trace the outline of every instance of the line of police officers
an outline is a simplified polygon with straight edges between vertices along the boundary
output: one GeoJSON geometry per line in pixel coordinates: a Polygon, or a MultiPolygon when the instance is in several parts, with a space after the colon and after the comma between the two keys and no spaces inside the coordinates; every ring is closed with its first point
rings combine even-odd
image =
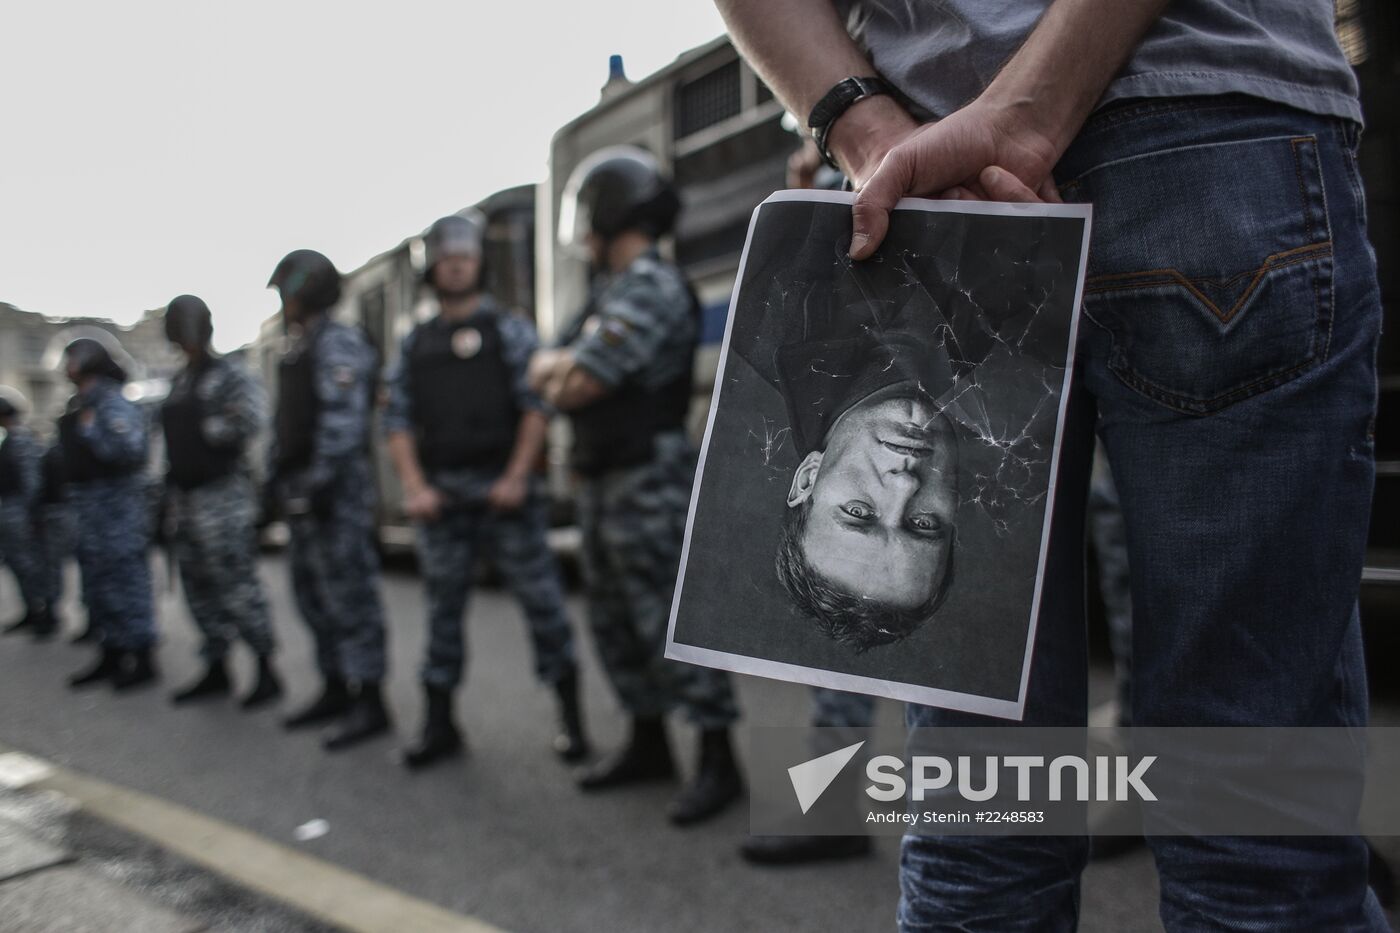
{"type": "MultiPolygon", "coordinates": [[[[562,411],[572,420],[589,622],[605,669],[632,720],[627,743],[582,773],[580,786],[589,792],[676,776],[664,717],[679,707],[698,729],[698,766],[669,806],[669,818],[681,826],[711,817],[743,794],[729,731],[738,714],[727,674],[662,658],[696,458],[685,429],[700,325],[700,306],[681,272],[657,253],[656,241],[674,227],[680,199],[648,153],[623,147],[600,151],[577,168],[566,187],[560,230],[562,243],[588,257],[595,275],[591,296],[553,349],[540,349],[532,325],[481,291],[484,223],[479,215],[443,217],[427,232],[424,283],[436,299],[437,313],[404,337],[381,425],[416,530],[427,597],[428,649],[420,671],[426,712],[420,737],[403,753],[406,766],[418,769],[459,753],[464,743],[452,711],[466,656],[462,622],[478,557],[490,556],[522,608],[532,639],[535,674],[558,697],[557,754],[570,763],[588,757],[575,648],[558,567],[546,543],[546,502],[536,471],[551,414],[562,411]]],[[[20,584],[27,614],[14,626],[44,638],[55,629],[54,549],[41,504],[61,494],[76,515],[76,551],[97,659],[70,682],[125,690],[153,682],[155,631],[148,552],[154,524],[171,544],[191,613],[203,637],[201,676],[171,698],[183,704],[232,692],[227,653],[238,638],[257,656],[256,679],[240,701],[249,709],[281,696],[268,603],[255,568],[258,514],[280,513],[288,524],[291,584],[298,609],[313,636],[321,689],[313,701],[284,720],[288,729],[327,724],[326,749],[346,748],[391,729],[380,687],[385,673],[385,623],[375,538],[370,426],[378,392],[379,357],[363,331],[329,316],[340,295],[340,275],[325,255],[298,249],[279,262],[268,285],[279,291],[289,345],[280,362],[263,493],[255,489],[247,454],[266,417],[264,394],[247,370],[211,350],[211,312],[199,298],[184,294],[168,304],[165,331],[187,360],[159,412],[167,463],[160,510],[152,510],[146,481],[147,427],[143,413],[122,392],[127,375],[114,348],[95,338],[76,339],[65,351],[65,368],[77,391],[59,423],[55,460],[64,480],[43,482],[45,454],[22,423],[23,399],[0,392],[0,545],[20,584]]]]}

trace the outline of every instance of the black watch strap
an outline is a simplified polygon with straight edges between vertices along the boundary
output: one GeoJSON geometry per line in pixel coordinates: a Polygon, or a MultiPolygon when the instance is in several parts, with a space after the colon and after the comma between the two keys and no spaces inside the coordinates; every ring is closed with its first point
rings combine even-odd
{"type": "Polygon", "coordinates": [[[892,94],[892,88],[882,78],[875,76],[849,77],[839,82],[814,106],[808,119],[808,126],[824,160],[833,168],[840,169],[832,157],[827,146],[827,137],[832,126],[839,117],[856,102],[872,96],[892,94]]]}

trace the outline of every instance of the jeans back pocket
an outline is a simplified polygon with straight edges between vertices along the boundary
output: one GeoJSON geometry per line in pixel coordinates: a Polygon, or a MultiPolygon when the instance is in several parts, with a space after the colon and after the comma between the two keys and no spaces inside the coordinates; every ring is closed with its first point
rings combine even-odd
{"type": "Polygon", "coordinates": [[[1124,384],[1168,407],[1191,414],[1207,415],[1295,378],[1327,356],[1332,310],[1332,241],[1316,136],[1280,136],[1188,146],[1151,152],[1100,164],[1062,187],[1067,200],[1094,203],[1094,227],[1085,290],[1085,315],[1112,335],[1109,368],[1124,384]]]}

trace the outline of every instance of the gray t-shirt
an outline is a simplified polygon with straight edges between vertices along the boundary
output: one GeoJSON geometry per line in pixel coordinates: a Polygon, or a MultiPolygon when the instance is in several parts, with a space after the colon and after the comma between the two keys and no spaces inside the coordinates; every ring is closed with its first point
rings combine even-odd
{"type": "MultiPolygon", "coordinates": [[[[1113,100],[1241,93],[1320,114],[1361,120],[1356,81],[1335,37],[1332,0],[1175,0],[1109,86],[1100,105],[1113,100]]],[[[962,107],[982,91],[1030,33],[1051,0],[834,0],[868,50],[878,71],[904,93],[924,116],[943,117],[962,107]]]]}

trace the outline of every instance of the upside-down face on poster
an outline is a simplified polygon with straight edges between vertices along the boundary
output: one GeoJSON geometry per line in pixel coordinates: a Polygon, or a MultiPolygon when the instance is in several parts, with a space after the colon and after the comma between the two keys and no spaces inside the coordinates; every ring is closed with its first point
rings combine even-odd
{"type": "Polygon", "coordinates": [[[889,233],[874,257],[857,263],[848,258],[851,195],[828,192],[778,192],[754,212],[731,307],[690,515],[667,641],[667,657],[728,670],[1015,719],[1021,718],[1042,580],[1089,231],[1089,207],[905,200],[892,212],[889,233]]]}

